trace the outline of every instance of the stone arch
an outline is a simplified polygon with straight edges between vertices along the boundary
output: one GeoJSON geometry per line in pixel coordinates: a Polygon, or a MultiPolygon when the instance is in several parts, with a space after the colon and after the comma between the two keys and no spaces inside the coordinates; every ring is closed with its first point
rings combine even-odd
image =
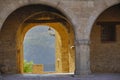
{"type": "MultiPolygon", "coordinates": [[[[63,14],[70,22],[71,23],[72,23],[71,19],[68,14],[68,13],[64,11],[64,7],[60,6],[59,5],[61,1],[52,1],[46,0],[48,1],[41,1],[38,0],[34,1],[15,1],[9,2],[9,1],[5,3],[6,2],[0,2],[4,5],[0,6],[3,8],[1,9],[2,11],[0,15],[1,15],[0,27],[0,31],[1,29],[3,24],[6,20],[8,17],[8,15],[9,17],[11,13],[12,15],[12,13],[20,8],[30,5],[39,5],[39,4],[48,6],[57,10],[63,14]],[[18,5],[13,5],[16,4],[18,5]],[[7,3],[7,7],[6,5],[7,3]]],[[[74,25],[72,24],[71,24],[72,26],[74,25]]]]}
{"type": "MultiPolygon", "coordinates": [[[[39,19],[33,17],[33,15],[40,14],[42,12],[43,12],[42,14],[47,11],[51,14],[53,15],[52,18],[49,16],[47,17],[49,18],[48,21],[53,18],[54,19],[58,21],[59,24],[57,24],[58,26],[62,25],[63,30],[66,31],[68,37],[66,38],[68,39],[67,42],[68,43],[70,44],[67,49],[69,49],[68,51],[69,51],[68,53],[71,53],[70,52],[70,47],[73,46],[74,46],[74,31],[70,22],[60,11],[51,7],[44,5],[36,4],[38,5],[30,5],[22,7],[18,9],[9,15],[5,22],[4,23],[0,33],[2,45],[1,47],[4,49],[8,49],[6,48],[9,47],[9,49],[5,51],[3,49],[4,56],[9,55],[4,59],[3,60],[4,63],[1,64],[5,64],[8,68],[9,69],[5,72],[8,73],[17,73],[21,72],[22,74],[22,71],[20,71],[20,67],[18,67],[23,65],[16,65],[16,64],[21,61],[16,59],[18,59],[21,57],[17,55],[21,52],[21,48],[18,47],[21,47],[17,45],[22,44],[21,40],[22,42],[23,40],[23,36],[25,35],[26,31],[32,27],[37,24],[34,24],[33,22],[34,25],[30,25],[29,26],[32,26],[28,28],[27,28],[25,32],[22,33],[23,30],[24,32],[24,29],[19,27],[23,27],[27,26],[29,25],[24,23],[29,23],[29,21],[32,21],[27,19],[31,19],[35,20],[34,19],[39,21],[39,19]],[[57,20],[57,15],[59,19],[57,20]],[[14,67],[11,66],[14,65],[14,67]],[[20,38],[21,36],[22,38],[20,38]],[[11,45],[13,46],[10,46],[11,45]]],[[[70,72],[69,67],[67,68],[62,68],[61,72],[70,72]]],[[[69,61],[70,62],[65,62],[63,61],[63,62],[62,66],[66,64],[66,63],[68,64],[71,62],[69,61]]],[[[74,57],[74,54],[70,54],[69,55],[69,57],[74,57]]],[[[43,23],[50,26],[51,24],[47,24],[47,22],[43,23]]],[[[63,35],[64,35],[61,31],[59,32],[63,35]]],[[[72,50],[72,53],[74,53],[74,50],[72,50]]],[[[54,27],[53,25],[54,25],[53,23],[52,26],[50,27],[54,27]]],[[[54,29],[59,29],[58,27],[54,29]]],[[[64,60],[67,58],[63,58],[63,60],[64,60]]],[[[47,19],[46,17],[45,21],[47,19]]],[[[38,26],[39,23],[37,23],[38,26]]],[[[36,15],[39,16],[41,15],[36,15]]],[[[73,63],[72,65],[74,65],[73,63]]],[[[69,66],[71,66],[70,64],[69,66]]]]}
{"type": "Polygon", "coordinates": [[[115,1],[111,1],[111,3],[106,2],[108,1],[104,2],[104,1],[102,2],[107,5],[104,5],[104,7],[100,6],[101,7],[97,8],[97,11],[96,9],[88,19],[88,21],[87,25],[86,30],[88,33],[88,34],[87,38],[90,39],[91,32],[94,24],[97,19],[103,12],[111,7],[120,3],[119,1],[113,0],[115,1]]]}
{"type": "Polygon", "coordinates": [[[90,53],[91,68],[92,72],[96,72],[109,73],[118,73],[120,72],[119,65],[120,67],[119,62],[120,61],[119,58],[120,58],[119,53],[119,45],[118,47],[119,41],[119,29],[120,15],[119,17],[120,11],[119,12],[120,7],[120,3],[117,4],[112,6],[103,11],[99,16],[94,23],[91,33],[90,38],[91,42],[90,49],[91,49],[90,53]],[[106,34],[107,30],[110,29],[111,27],[113,31],[112,31],[108,34],[112,33],[113,37],[110,37],[108,40],[109,34],[107,37],[106,34]],[[106,31],[105,28],[107,27],[108,27],[106,31]]]}

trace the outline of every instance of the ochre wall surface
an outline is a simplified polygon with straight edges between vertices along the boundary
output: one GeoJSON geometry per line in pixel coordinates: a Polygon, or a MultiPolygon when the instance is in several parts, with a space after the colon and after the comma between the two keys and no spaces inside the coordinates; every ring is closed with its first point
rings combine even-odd
{"type": "Polygon", "coordinates": [[[28,30],[35,26],[40,25],[44,25],[54,28],[55,32],[55,37],[56,47],[55,51],[56,49],[55,57],[56,55],[56,65],[55,63],[56,67],[55,66],[56,70],[54,73],[63,73],[74,72],[75,65],[73,64],[75,63],[74,60],[75,62],[74,58],[75,54],[74,49],[71,49],[71,46],[74,45],[74,35],[71,29],[68,34],[66,27],[65,29],[65,26],[60,23],[42,23],[44,24],[40,23],[41,24],[37,23],[31,23],[29,24],[25,24],[21,27],[19,29],[17,37],[17,43],[18,47],[17,47],[20,51],[21,52],[17,54],[19,54],[18,57],[21,57],[20,59],[18,58],[18,65],[20,65],[20,70],[21,68],[20,72],[23,73],[23,53],[24,55],[22,48],[23,50],[23,45],[21,43],[23,42],[24,38],[25,35],[28,30]]]}

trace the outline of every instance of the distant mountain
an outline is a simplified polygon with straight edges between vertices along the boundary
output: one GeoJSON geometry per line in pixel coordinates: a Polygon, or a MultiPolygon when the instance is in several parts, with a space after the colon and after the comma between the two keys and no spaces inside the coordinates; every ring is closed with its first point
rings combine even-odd
{"type": "Polygon", "coordinates": [[[24,59],[28,61],[33,61],[35,65],[36,64],[44,64],[45,68],[45,71],[51,71],[55,69],[53,69],[55,65],[55,37],[50,35],[48,31],[48,28],[50,27],[44,26],[37,26],[33,28],[28,31],[25,36],[24,41],[24,59]],[[48,66],[49,65],[51,66],[48,66]]]}

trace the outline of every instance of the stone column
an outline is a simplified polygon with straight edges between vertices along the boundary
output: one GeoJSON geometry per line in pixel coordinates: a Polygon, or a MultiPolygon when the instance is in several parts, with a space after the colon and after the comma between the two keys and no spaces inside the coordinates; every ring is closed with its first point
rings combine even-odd
{"type": "Polygon", "coordinates": [[[75,68],[75,75],[87,75],[91,73],[90,68],[90,52],[89,47],[90,41],[86,39],[82,39],[80,40],[76,40],[75,46],[76,48],[76,55],[75,68]]]}

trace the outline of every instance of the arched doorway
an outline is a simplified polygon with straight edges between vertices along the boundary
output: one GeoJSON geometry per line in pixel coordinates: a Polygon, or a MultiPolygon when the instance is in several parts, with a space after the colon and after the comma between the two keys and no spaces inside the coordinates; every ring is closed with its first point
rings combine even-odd
{"type": "Polygon", "coordinates": [[[63,73],[74,72],[74,68],[75,68],[74,64],[75,62],[74,58],[75,54],[74,48],[70,47],[73,46],[74,46],[74,32],[70,22],[69,21],[60,11],[52,7],[45,5],[28,5],[30,6],[25,6],[18,9],[9,15],[4,24],[1,30],[1,35],[2,33],[1,39],[3,40],[0,40],[8,46],[4,46],[4,50],[5,49],[9,47],[9,49],[5,51],[4,52],[4,53],[9,55],[8,59],[4,61],[8,63],[7,66],[10,69],[6,72],[11,73],[23,73],[23,42],[26,32],[35,26],[40,25],[41,25],[49,26],[53,28],[58,32],[55,34],[59,34],[61,36],[57,38],[59,43],[56,45],[60,45],[59,46],[57,50],[59,52],[56,52],[57,57],[56,56],[57,60],[56,65],[60,64],[59,67],[56,68],[56,72],[63,73]],[[61,53],[59,54],[57,54],[57,53],[61,53]],[[13,66],[14,64],[14,68],[13,66]],[[67,66],[64,66],[65,65],[67,66]]]}
{"type": "Polygon", "coordinates": [[[48,26],[47,26],[40,25],[36,26],[32,28],[28,31],[27,31],[25,36],[24,39],[23,46],[24,50],[23,48],[24,64],[24,69],[23,67],[24,71],[22,72],[27,73],[37,73],[35,74],[39,73],[37,74],[51,73],[55,73],[56,69],[55,71],[56,67],[55,68],[56,59],[56,53],[55,55],[56,51],[56,44],[54,43],[58,43],[54,40],[56,40],[55,30],[52,28],[48,26]]]}
{"type": "Polygon", "coordinates": [[[91,38],[90,53],[91,69],[91,70],[94,74],[96,72],[105,73],[115,73],[120,72],[120,48],[119,50],[120,46],[119,47],[120,39],[120,34],[119,36],[120,32],[120,4],[113,6],[107,9],[98,17],[93,26],[90,38],[91,38]]]}

